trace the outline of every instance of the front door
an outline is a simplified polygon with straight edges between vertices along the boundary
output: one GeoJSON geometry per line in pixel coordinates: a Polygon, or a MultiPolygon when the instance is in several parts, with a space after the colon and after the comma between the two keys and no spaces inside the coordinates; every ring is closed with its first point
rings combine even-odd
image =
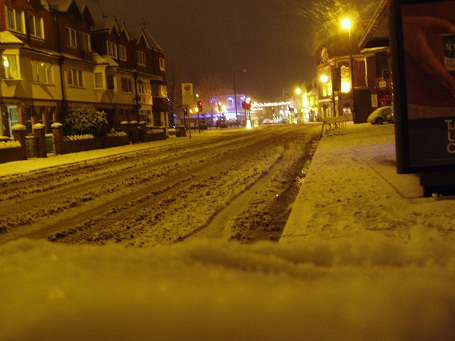
{"type": "Polygon", "coordinates": [[[12,131],[12,127],[17,124],[19,123],[19,119],[18,110],[17,106],[7,106],[8,114],[8,124],[6,128],[7,130],[7,135],[11,137],[13,136],[12,131]]]}

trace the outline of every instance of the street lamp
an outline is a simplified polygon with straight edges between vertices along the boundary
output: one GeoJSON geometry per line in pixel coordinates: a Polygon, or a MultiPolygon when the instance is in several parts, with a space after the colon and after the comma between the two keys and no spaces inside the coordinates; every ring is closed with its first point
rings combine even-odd
{"type": "Polygon", "coordinates": [[[352,44],[351,31],[352,23],[350,19],[346,18],[344,18],[341,22],[342,29],[343,28],[348,30],[349,38],[349,43],[350,65],[350,74],[351,82],[352,104],[352,110],[351,108],[353,121],[355,122],[355,112],[354,85],[354,72],[353,57],[352,44]]]}
{"type": "Polygon", "coordinates": [[[247,70],[245,69],[241,69],[237,70],[234,70],[233,73],[233,79],[234,95],[234,99],[235,113],[237,122],[237,126],[239,125],[237,113],[237,106],[236,89],[236,82],[235,73],[238,72],[242,71],[244,74],[247,70]]]}

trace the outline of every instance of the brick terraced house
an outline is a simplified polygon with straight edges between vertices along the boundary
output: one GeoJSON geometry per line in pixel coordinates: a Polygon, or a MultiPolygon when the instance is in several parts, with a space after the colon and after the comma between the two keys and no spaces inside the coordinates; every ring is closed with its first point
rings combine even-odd
{"type": "Polygon", "coordinates": [[[143,29],[131,35],[125,24],[114,18],[103,18],[95,21],[86,4],[78,3],[74,0],[4,0],[0,10],[0,52],[2,65],[0,67],[0,105],[2,118],[0,126],[0,136],[12,136],[11,127],[18,123],[26,126],[27,133],[32,133],[33,125],[37,123],[43,123],[48,134],[51,130],[51,123],[63,120],[65,108],[88,106],[107,112],[110,128],[120,129],[120,122],[144,121],[150,126],[168,126],[164,51],[149,32],[143,29]]]}

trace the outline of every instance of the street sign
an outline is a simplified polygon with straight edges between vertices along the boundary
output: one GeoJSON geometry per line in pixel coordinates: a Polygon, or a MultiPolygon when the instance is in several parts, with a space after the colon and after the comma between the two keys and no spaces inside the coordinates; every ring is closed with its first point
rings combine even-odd
{"type": "Polygon", "coordinates": [[[191,83],[182,83],[182,104],[185,105],[189,105],[193,104],[193,84],[191,83]]]}

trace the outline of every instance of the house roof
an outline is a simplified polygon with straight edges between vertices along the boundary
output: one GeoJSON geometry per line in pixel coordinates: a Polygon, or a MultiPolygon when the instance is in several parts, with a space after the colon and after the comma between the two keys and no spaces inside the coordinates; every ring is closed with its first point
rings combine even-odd
{"type": "Polygon", "coordinates": [[[158,42],[154,37],[148,30],[144,29],[143,30],[145,35],[151,47],[161,51],[165,51],[163,49],[158,42]]]}
{"type": "Polygon", "coordinates": [[[360,49],[382,46],[388,46],[389,44],[388,12],[391,2],[390,0],[380,0],[377,7],[375,12],[372,17],[367,26],[365,32],[360,39],[358,45],[360,49]]]}
{"type": "Polygon", "coordinates": [[[52,8],[62,12],[66,12],[75,0],[48,0],[48,2],[52,8]]]}

